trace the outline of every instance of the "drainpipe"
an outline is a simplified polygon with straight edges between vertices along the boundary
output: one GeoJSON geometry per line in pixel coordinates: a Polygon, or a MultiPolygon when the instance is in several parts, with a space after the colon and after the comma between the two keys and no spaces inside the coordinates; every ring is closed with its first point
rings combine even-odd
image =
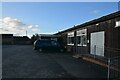
{"type": "Polygon", "coordinates": [[[94,45],[94,60],[96,56],[96,45],[94,45]]]}
{"type": "Polygon", "coordinates": [[[77,35],[76,37],[77,34],[75,30],[74,35],[74,39],[75,37],[74,42],[74,46],[75,50],[74,48],[75,54],[76,55],[78,55],[77,48],[77,35]]]}
{"type": "Polygon", "coordinates": [[[107,79],[110,80],[110,58],[108,58],[108,72],[107,79]]]}

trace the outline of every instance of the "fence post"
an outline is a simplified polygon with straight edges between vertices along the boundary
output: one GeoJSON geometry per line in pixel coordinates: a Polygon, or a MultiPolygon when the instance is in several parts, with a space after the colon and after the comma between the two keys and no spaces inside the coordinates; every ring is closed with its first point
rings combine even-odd
{"type": "Polygon", "coordinates": [[[107,79],[109,80],[110,78],[110,58],[108,58],[108,72],[107,79]]]}

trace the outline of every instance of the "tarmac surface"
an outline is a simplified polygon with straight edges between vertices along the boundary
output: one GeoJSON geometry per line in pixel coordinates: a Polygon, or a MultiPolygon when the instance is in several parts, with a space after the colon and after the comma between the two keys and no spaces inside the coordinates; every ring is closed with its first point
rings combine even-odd
{"type": "Polygon", "coordinates": [[[97,65],[81,59],[77,59],[72,56],[71,54],[65,53],[41,53],[32,49],[32,45],[6,45],[2,46],[2,78],[107,78],[107,68],[105,68],[99,65],[97,65]]]}

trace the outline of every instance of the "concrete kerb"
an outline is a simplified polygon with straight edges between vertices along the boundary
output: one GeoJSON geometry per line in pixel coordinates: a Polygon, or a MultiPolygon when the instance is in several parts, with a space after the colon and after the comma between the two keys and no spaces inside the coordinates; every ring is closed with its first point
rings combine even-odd
{"type": "MultiPolygon", "coordinates": [[[[101,61],[97,59],[87,57],[83,56],[80,56],[76,55],[78,56],[73,56],[74,58],[81,59],[91,62],[104,67],[108,68],[108,63],[101,61]]],[[[120,68],[115,66],[116,65],[112,65],[111,64],[110,69],[120,72],[120,68]]]]}

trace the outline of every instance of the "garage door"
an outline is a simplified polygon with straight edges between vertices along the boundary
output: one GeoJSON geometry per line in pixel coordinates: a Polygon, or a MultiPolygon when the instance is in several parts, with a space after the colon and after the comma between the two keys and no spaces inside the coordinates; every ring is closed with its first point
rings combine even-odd
{"type": "Polygon", "coordinates": [[[90,53],[94,55],[104,56],[104,31],[100,32],[91,33],[91,42],[90,46],[91,50],[90,53]]]}

